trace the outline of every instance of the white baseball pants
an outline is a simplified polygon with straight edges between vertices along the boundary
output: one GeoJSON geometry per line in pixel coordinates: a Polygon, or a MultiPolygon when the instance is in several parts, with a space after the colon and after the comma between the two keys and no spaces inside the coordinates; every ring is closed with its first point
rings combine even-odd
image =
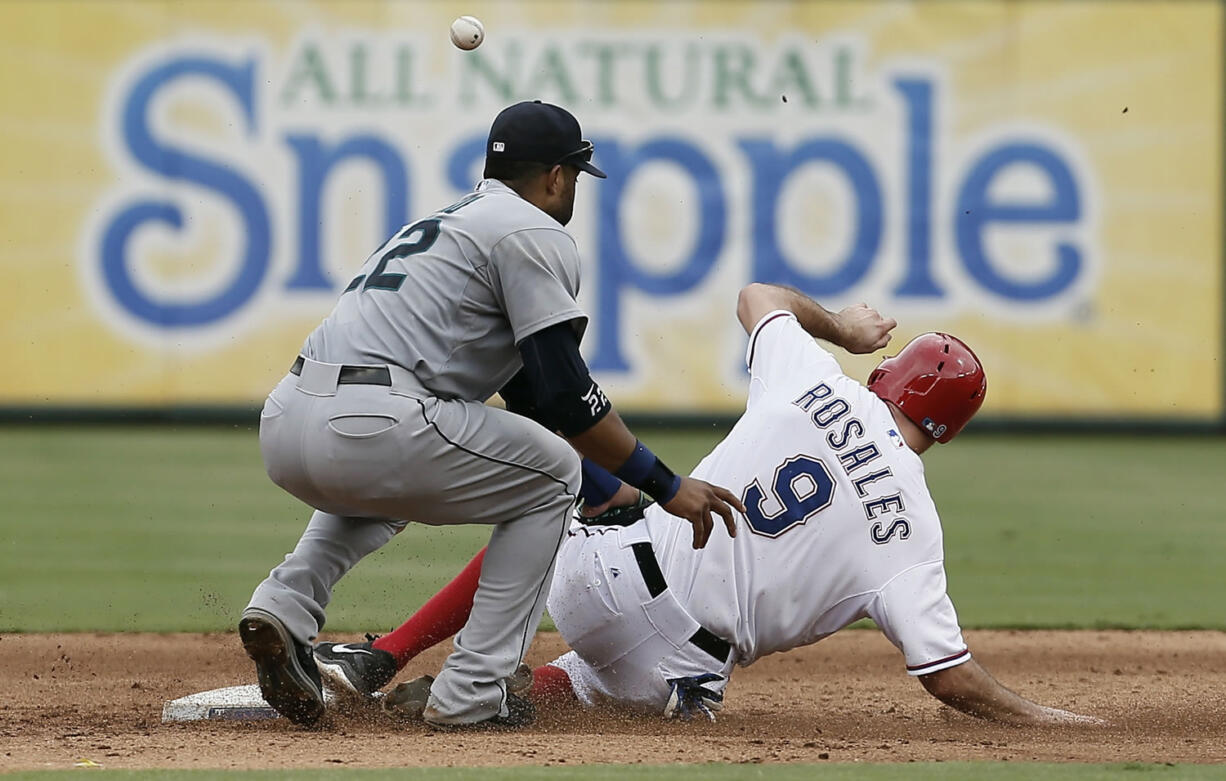
{"type": "Polygon", "coordinates": [[[662,714],[670,694],[669,679],[716,673],[724,680],[706,685],[710,690],[722,692],[735,661],[735,650],[723,662],[689,641],[699,626],[669,588],[652,598],[631,545],[651,541],[642,522],[626,527],[591,527],[574,523],[559,553],[548,609],[563,638],[572,651],[550,663],[568,673],[577,698],[586,705],[620,703],[634,710],[662,714]]]}

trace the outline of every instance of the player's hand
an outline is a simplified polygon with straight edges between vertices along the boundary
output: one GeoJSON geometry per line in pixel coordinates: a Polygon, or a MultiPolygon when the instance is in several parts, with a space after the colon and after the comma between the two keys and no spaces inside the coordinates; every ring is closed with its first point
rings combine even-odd
{"type": "Polygon", "coordinates": [[[897,323],[893,318],[885,318],[878,312],[866,304],[863,303],[847,307],[836,314],[842,334],[841,346],[849,352],[855,354],[867,354],[883,348],[891,341],[890,331],[896,327],[897,323]]]}
{"type": "Polygon", "coordinates": [[[663,508],[671,514],[689,521],[693,527],[693,549],[704,548],[713,529],[712,513],[717,513],[723,518],[730,537],[736,537],[736,524],[732,509],[745,513],[744,504],[733,494],[727,490],[690,477],[682,477],[680,487],[676,495],[663,508]]]}

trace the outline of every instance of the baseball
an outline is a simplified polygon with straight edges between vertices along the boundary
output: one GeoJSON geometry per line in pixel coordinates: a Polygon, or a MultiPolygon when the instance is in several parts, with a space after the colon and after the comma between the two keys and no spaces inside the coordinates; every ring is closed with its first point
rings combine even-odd
{"type": "Polygon", "coordinates": [[[478,19],[472,16],[460,16],[451,24],[450,33],[451,41],[457,47],[463,50],[471,50],[477,48],[482,42],[484,38],[484,27],[478,19]]]}

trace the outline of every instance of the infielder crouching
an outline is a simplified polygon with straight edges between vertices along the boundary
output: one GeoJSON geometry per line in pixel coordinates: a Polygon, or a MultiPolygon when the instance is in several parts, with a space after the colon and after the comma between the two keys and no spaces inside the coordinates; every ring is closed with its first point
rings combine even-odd
{"type": "MultiPolygon", "coordinates": [[[[734,665],[747,666],[762,656],[815,642],[868,616],[903,653],[907,670],[937,699],[974,716],[1016,724],[1099,723],[1098,719],[1036,704],[1003,687],[971,658],[946,589],[941,524],[926,486],[920,456],[935,442],[949,442],[980,408],[986,392],[986,374],[972,350],[949,334],[925,333],[873,370],[867,388],[843,374],[836,360],[813,337],[865,354],[885,346],[894,324],[863,304],[834,314],[790,289],[753,283],[741,292],[736,312],[749,337],[747,362],[751,376],[747,409],[724,440],[697,466],[692,475],[739,491],[746,510],[739,535],[713,537],[705,549],[692,548],[666,509],[653,504],[641,519],[623,526],[572,522],[559,554],[548,609],[571,651],[522,680],[534,698],[559,697],[587,705],[611,702],[681,717],[717,710],[734,665]]],[[[340,692],[369,693],[389,683],[393,669],[462,625],[482,563],[480,554],[462,574],[395,632],[365,644],[317,645],[316,656],[326,679],[340,692]]],[[[637,499],[640,493],[590,468],[583,483],[590,512],[637,499]]],[[[420,712],[428,677],[400,685],[383,699],[385,709],[410,717],[420,712]]]]}
{"type": "Polygon", "coordinates": [[[535,632],[546,602],[557,550],[566,537],[581,482],[580,453],[639,487],[693,527],[694,545],[705,544],[717,513],[734,534],[735,495],[699,480],[675,475],[630,433],[590,375],[578,349],[587,319],[577,303],[580,264],[576,244],[564,227],[572,216],[579,172],[603,178],[576,119],[562,108],[536,101],[509,106],[494,119],[486,145],[485,178],[474,192],[399,231],[371,256],[345,290],[331,313],[307,338],[289,371],[268,397],[260,421],[260,446],[270,478],[316,511],[296,547],[256,589],[238,624],[241,641],[254,663],[263,697],[295,724],[314,724],[325,712],[322,685],[312,650],[335,585],[347,571],[412,521],[434,524],[477,523],[494,525],[484,565],[470,587],[468,621],[437,679],[424,695],[424,718],[439,727],[520,726],[532,720],[532,706],[507,687],[535,632]],[[496,391],[514,402],[528,417],[484,405],[496,391]]]}

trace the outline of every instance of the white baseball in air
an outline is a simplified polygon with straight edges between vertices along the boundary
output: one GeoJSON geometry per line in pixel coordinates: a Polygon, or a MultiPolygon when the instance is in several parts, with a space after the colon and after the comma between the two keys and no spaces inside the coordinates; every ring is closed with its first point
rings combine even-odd
{"type": "Polygon", "coordinates": [[[450,35],[452,43],[457,47],[463,50],[471,50],[477,48],[482,42],[484,38],[484,28],[482,23],[476,18],[472,16],[460,16],[451,24],[450,35]]]}

